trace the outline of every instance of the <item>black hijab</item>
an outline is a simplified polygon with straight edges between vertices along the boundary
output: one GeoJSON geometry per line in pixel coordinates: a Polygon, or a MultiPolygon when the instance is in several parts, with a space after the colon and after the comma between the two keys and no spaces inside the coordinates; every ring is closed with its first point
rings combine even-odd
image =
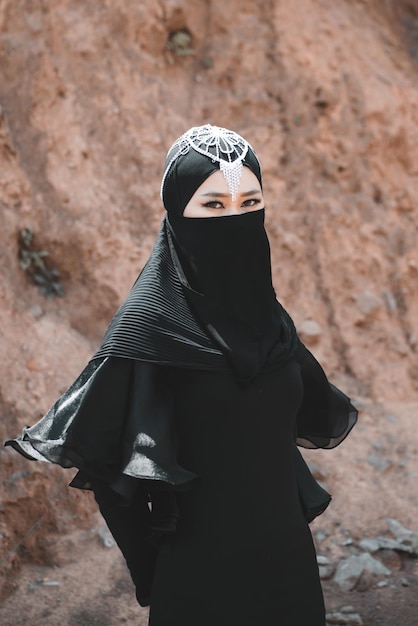
{"type": "MultiPolygon", "coordinates": [[[[236,216],[205,218],[183,217],[184,208],[204,180],[219,168],[219,163],[191,149],[172,161],[173,149],[167,157],[162,196],[168,214],[150,259],[109,328],[97,356],[121,356],[188,367],[219,370],[232,368],[235,376],[242,381],[249,381],[261,371],[278,367],[294,355],[298,341],[292,320],[278,302],[272,285],[269,242],[264,227],[264,209],[236,216]]],[[[260,166],[257,157],[249,146],[243,162],[256,176],[262,185],[260,166]]]]}
{"type": "MultiPolygon", "coordinates": [[[[191,150],[186,154],[177,159],[166,176],[163,188],[163,200],[168,213],[169,230],[175,249],[175,263],[186,288],[186,297],[201,324],[229,361],[238,377],[243,380],[250,380],[262,369],[273,367],[292,356],[295,345],[295,333],[293,324],[277,301],[272,282],[269,244],[264,225],[264,209],[238,215],[219,217],[186,217],[182,214],[187,204],[198,188],[206,178],[219,169],[218,164],[206,156],[191,150]]],[[[249,146],[243,165],[250,168],[262,186],[261,171],[257,157],[249,146]]]]}
{"type": "MultiPolygon", "coordinates": [[[[173,159],[173,150],[169,153],[163,178],[162,195],[168,214],[164,220],[151,256],[125,301],[115,315],[93,360],[114,356],[133,360],[185,368],[233,373],[237,380],[248,383],[260,372],[280,367],[294,356],[300,368],[304,388],[303,401],[297,415],[296,442],[305,447],[332,448],[342,442],[356,422],[357,412],[347,396],[330,384],[320,365],[298,338],[291,318],[276,299],[272,285],[268,241],[264,230],[262,210],[231,218],[183,218],[183,210],[198,187],[219,165],[214,159],[198,154],[191,148],[173,159]],[[215,259],[225,258],[233,245],[243,265],[233,263],[228,269],[215,259]],[[216,283],[209,271],[212,260],[226,288],[215,293],[216,283]],[[249,270],[243,250],[252,256],[249,270]],[[228,280],[237,280],[238,289],[225,279],[228,273],[228,280]],[[206,243],[200,251],[198,243],[201,239],[206,243]],[[255,284],[258,275],[261,285],[255,284]]],[[[242,163],[254,172],[261,184],[261,171],[255,154],[249,149],[242,163]]]]}

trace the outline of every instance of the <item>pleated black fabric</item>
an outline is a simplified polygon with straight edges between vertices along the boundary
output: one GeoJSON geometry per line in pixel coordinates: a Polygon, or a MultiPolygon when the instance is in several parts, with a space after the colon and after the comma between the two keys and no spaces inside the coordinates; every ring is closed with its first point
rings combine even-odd
{"type": "MultiPolygon", "coordinates": [[[[252,378],[263,368],[269,369],[276,368],[293,356],[297,347],[297,336],[293,321],[276,299],[270,277],[269,299],[257,327],[253,328],[246,320],[235,316],[212,299],[192,288],[189,284],[183,267],[176,252],[172,233],[166,217],[150,258],[125,301],[115,315],[94,358],[113,356],[195,369],[226,371],[232,366],[237,376],[244,381],[252,378]]],[[[253,214],[232,218],[238,221],[242,219],[260,222],[261,215],[253,214]]],[[[269,248],[268,255],[266,271],[270,268],[269,248]]],[[[213,218],[220,221],[228,218],[213,218]]]]}
{"type": "MultiPolygon", "coordinates": [[[[82,472],[73,482],[74,486],[84,488],[89,486],[89,475],[113,485],[114,489],[129,500],[133,487],[129,482],[130,478],[164,481],[172,486],[191,483],[194,477],[176,463],[176,440],[172,425],[170,398],[163,404],[157,400],[164,396],[164,383],[151,366],[169,365],[190,370],[228,372],[232,369],[229,360],[195,316],[188,299],[201,298],[200,294],[190,289],[179,264],[166,220],[164,220],[157,242],[147,264],[109,326],[100,349],[73,384],[38,423],[23,429],[21,436],[6,442],[28,458],[49,461],[67,467],[78,467],[82,472]],[[142,432],[153,432],[153,438],[140,437],[142,432]]],[[[299,445],[311,448],[334,448],[347,436],[357,420],[357,411],[345,394],[330,384],[319,363],[297,338],[293,323],[282,308],[281,325],[288,325],[288,345],[284,343],[282,352],[262,369],[267,371],[279,368],[294,356],[300,365],[304,388],[303,401],[296,418],[296,440],[299,445]]],[[[282,411],[278,404],[277,415],[282,411]]]]}
{"type": "Polygon", "coordinates": [[[184,295],[183,287],[172,259],[167,231],[167,220],[165,219],[150,257],[123,304],[114,316],[103,339],[102,344],[94,358],[113,356],[190,368],[228,370],[228,364],[220,349],[216,347],[201,327],[192,313],[184,295]]]}

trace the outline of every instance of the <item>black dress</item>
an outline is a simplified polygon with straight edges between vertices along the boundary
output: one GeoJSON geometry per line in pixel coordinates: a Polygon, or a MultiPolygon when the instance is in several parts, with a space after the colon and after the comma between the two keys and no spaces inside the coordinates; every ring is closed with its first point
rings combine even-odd
{"type": "Polygon", "coordinates": [[[178,495],[180,513],[177,533],[163,544],[158,554],[151,599],[150,626],[310,626],[323,626],[325,622],[323,600],[312,538],[300,504],[292,449],[295,429],[295,417],[302,400],[303,390],[298,363],[292,361],[279,370],[258,376],[250,385],[243,387],[229,374],[170,369],[168,377],[173,396],[175,421],[179,439],[179,462],[200,477],[193,489],[178,495]]]}

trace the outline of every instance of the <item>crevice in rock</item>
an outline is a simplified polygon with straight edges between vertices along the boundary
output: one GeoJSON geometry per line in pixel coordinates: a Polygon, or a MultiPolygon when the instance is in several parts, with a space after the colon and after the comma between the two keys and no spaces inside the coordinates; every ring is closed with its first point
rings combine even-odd
{"type": "Polygon", "coordinates": [[[406,343],[410,349],[412,353],[417,354],[417,344],[408,320],[408,306],[406,301],[404,288],[401,284],[396,268],[393,268],[389,275],[389,282],[392,287],[392,291],[396,304],[395,310],[397,315],[397,319],[402,333],[406,343]]]}

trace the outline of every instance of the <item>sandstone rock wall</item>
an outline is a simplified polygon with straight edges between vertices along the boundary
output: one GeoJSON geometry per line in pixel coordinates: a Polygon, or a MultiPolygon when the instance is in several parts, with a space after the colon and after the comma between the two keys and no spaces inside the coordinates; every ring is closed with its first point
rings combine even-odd
{"type": "MultiPolygon", "coordinates": [[[[417,260],[418,196],[417,14],[408,2],[324,0],[230,0],[147,0],[95,1],[53,0],[46,2],[4,0],[0,6],[0,208],[1,218],[0,315],[2,439],[12,435],[44,413],[85,364],[148,255],[163,214],[158,192],[165,153],[173,140],[189,126],[208,122],[236,129],[251,141],[263,164],[276,291],[333,379],[354,395],[369,395],[382,401],[416,397],[418,380],[417,347],[418,335],[417,260]],[[34,228],[36,249],[50,253],[45,262],[59,269],[66,297],[46,300],[32,284],[18,263],[18,233],[27,226],[34,228]]],[[[0,515],[2,556],[8,557],[4,571],[18,562],[18,549],[10,557],[10,550],[39,517],[46,519],[32,535],[63,531],[75,516],[87,521],[90,501],[64,489],[68,474],[55,467],[52,489],[51,468],[29,463],[8,451],[1,451],[3,499],[0,515]]]]}

